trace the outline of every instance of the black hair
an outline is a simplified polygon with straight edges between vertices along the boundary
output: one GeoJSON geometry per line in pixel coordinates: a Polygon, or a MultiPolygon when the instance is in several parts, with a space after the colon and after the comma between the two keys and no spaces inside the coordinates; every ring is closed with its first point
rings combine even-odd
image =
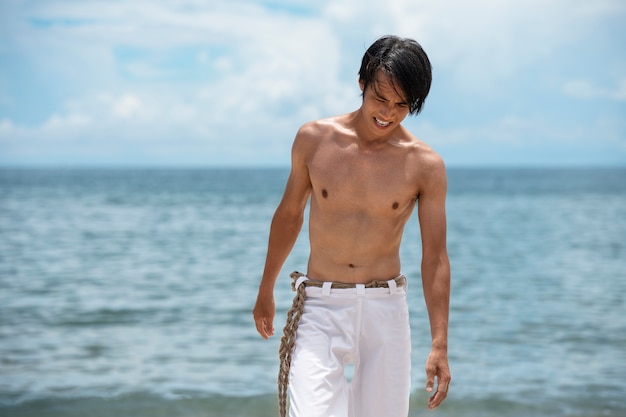
{"type": "Polygon", "coordinates": [[[390,77],[393,85],[400,88],[409,106],[409,113],[415,116],[419,113],[429,92],[432,80],[432,67],[427,55],[419,43],[412,39],[399,37],[391,35],[387,35],[378,39],[368,48],[363,57],[359,73],[359,80],[364,84],[363,92],[375,81],[379,69],[390,77]]]}

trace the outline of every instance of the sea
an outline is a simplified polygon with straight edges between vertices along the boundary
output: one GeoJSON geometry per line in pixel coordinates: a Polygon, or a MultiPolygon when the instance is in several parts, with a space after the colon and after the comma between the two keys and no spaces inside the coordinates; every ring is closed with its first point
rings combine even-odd
{"type": "MultiPolygon", "coordinates": [[[[292,297],[289,272],[307,269],[308,239],[305,226],[276,284],[277,335],[266,341],[257,335],[251,313],[265,259],[270,221],[284,189],[288,168],[58,168],[0,168],[0,416],[264,417],[277,416],[276,386],[279,338],[292,297]]],[[[626,417],[626,168],[448,168],[448,247],[452,271],[449,354],[452,377],[448,398],[436,411],[428,412],[424,367],[431,339],[420,280],[420,233],[415,214],[407,226],[401,249],[403,273],[408,277],[413,350],[411,416],[524,417],[626,417]]]]}

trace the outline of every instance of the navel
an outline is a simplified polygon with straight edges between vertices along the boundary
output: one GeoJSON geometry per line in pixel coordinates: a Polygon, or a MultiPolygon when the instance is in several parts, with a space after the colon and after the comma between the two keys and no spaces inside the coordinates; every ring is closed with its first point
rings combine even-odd
{"type": "Polygon", "coordinates": [[[348,265],[350,268],[354,268],[355,266],[355,265],[351,263],[348,265]]]}
{"type": "Polygon", "coordinates": [[[322,197],[326,199],[328,197],[328,193],[326,189],[323,189],[321,195],[322,193],[322,197]]]}
{"type": "Polygon", "coordinates": [[[397,208],[398,210],[399,204],[398,202],[394,202],[392,206],[392,209],[396,210],[397,208]]]}

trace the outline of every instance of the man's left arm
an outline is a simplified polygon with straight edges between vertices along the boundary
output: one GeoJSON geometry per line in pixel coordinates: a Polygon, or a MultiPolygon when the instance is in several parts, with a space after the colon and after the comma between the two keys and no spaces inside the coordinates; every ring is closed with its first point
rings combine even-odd
{"type": "Polygon", "coordinates": [[[446,398],[451,377],[449,368],[447,351],[448,345],[448,328],[450,289],[450,265],[446,245],[446,220],[445,203],[447,188],[447,180],[443,161],[437,157],[420,193],[418,205],[418,212],[422,241],[422,280],[424,296],[429,317],[431,331],[432,345],[426,364],[426,390],[431,393],[437,379],[437,388],[434,394],[430,397],[428,407],[433,409],[440,405],[446,398]]]}

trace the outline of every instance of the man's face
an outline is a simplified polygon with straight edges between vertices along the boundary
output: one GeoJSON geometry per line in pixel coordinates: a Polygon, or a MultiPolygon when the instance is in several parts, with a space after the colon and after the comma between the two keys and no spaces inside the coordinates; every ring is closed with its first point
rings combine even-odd
{"type": "MultiPolygon", "coordinates": [[[[409,104],[403,96],[401,91],[384,72],[378,71],[375,81],[371,83],[363,93],[363,101],[362,110],[372,128],[379,133],[388,133],[400,124],[409,113],[409,104]]],[[[362,91],[364,87],[360,81],[362,91]]]]}

